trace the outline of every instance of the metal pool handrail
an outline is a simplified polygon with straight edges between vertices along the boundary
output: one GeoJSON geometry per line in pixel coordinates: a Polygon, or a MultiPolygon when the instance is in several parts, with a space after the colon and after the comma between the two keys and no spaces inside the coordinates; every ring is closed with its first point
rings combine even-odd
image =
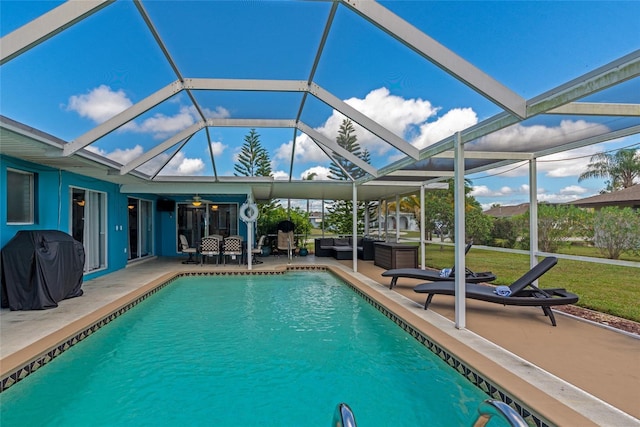
{"type": "Polygon", "coordinates": [[[337,427],[357,427],[354,414],[350,408],[346,403],[339,403],[336,407],[333,418],[332,422],[332,426],[337,427]]]}
{"type": "Polygon", "coordinates": [[[499,415],[508,422],[511,427],[528,427],[528,425],[520,415],[512,408],[502,401],[487,399],[481,403],[478,407],[479,416],[472,425],[474,427],[484,427],[494,415],[499,415]]]}

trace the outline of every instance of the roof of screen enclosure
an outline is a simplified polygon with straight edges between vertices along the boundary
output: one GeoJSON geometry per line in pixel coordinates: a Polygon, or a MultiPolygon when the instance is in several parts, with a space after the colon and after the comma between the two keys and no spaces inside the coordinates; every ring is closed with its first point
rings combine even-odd
{"type": "MultiPolygon", "coordinates": [[[[458,137],[464,145],[464,174],[468,174],[639,133],[640,132],[640,49],[545,92],[527,99],[434,39],[417,23],[411,21],[410,7],[391,12],[396,5],[365,0],[256,3],[242,3],[243,8],[277,7],[282,10],[282,22],[243,22],[243,16],[229,16],[228,2],[128,2],[69,0],[2,37],[0,63],[4,67],[20,62],[22,56],[46,54],[46,46],[59,37],[82,37],[97,19],[118,20],[119,13],[134,19],[135,25],[117,29],[129,33],[127,41],[143,45],[154,68],[154,80],[165,82],[149,92],[137,91],[130,107],[98,125],[86,126],[60,132],[37,125],[37,120],[24,124],[3,116],[0,149],[3,154],[121,184],[123,192],[168,194],[251,193],[259,200],[275,198],[351,199],[353,183],[299,180],[290,178],[295,175],[296,143],[304,135],[326,154],[327,163],[341,155],[359,166],[366,173],[356,181],[360,200],[372,200],[415,192],[421,184],[437,183],[454,175],[454,143],[458,137]],[[324,56],[334,54],[349,41],[340,38],[340,31],[345,22],[362,26],[375,33],[374,41],[383,37],[431,73],[438,72],[442,83],[469,92],[469,103],[491,103],[496,113],[468,128],[442,137],[439,141],[420,149],[343,100],[362,95],[347,92],[356,82],[344,82],[332,89],[323,76],[342,72],[324,69],[324,56]],[[218,127],[290,129],[292,143],[287,180],[225,176],[211,146],[211,131],[218,127]],[[116,142],[120,137],[125,150],[132,141],[117,131],[136,120],[154,115],[178,96],[187,97],[199,120],[145,147],[142,155],[122,164],[90,148],[108,138],[116,142]],[[260,66],[253,67],[240,77],[229,75],[224,63],[237,58],[222,58],[212,67],[210,57],[215,45],[208,33],[214,30],[216,19],[237,22],[238,31],[255,31],[260,40],[252,52],[248,46],[237,46],[238,55],[263,58],[258,50],[269,46],[269,59],[283,63],[280,75],[261,75],[260,66]],[[340,148],[333,139],[322,134],[313,118],[316,111],[340,111],[387,148],[386,155],[366,163],[340,148]],[[209,149],[207,175],[171,176],[164,171],[168,162],[196,137],[205,140],[209,149]],[[567,134],[555,139],[519,140],[517,126],[557,125],[563,120],[588,120],[596,124],[589,131],[567,134]],[[266,96],[274,107],[266,109],[232,109],[233,114],[221,118],[214,114],[222,99],[232,107],[235,99],[249,100],[266,96]],[[492,144],[496,134],[513,133],[507,151],[492,144]],[[181,19],[158,19],[159,7],[174,8],[181,19]],[[211,26],[203,28],[195,23],[200,16],[210,16],[211,26]],[[299,51],[298,44],[304,43],[307,50],[299,51]],[[285,34],[289,25],[296,34],[285,34]],[[194,17],[193,25],[183,17],[194,17]]],[[[119,45],[120,52],[95,51],[73,52],[60,60],[70,67],[79,67],[93,55],[114,54],[114,61],[131,47],[119,45]]],[[[233,43],[233,33],[216,42],[233,43]]]]}

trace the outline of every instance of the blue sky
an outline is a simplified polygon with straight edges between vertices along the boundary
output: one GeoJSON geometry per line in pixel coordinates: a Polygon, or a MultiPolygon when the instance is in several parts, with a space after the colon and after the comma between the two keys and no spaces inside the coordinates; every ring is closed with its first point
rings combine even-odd
{"type": "MultiPolygon", "coordinates": [[[[520,95],[526,100],[640,48],[640,1],[573,1],[559,2],[493,1],[390,1],[381,4],[520,95]]],[[[0,67],[0,114],[70,141],[177,79],[131,1],[119,1],[0,67]]],[[[421,149],[453,133],[499,113],[500,108],[347,9],[340,6],[313,81],[421,149]]],[[[146,1],[142,2],[184,78],[280,79],[307,80],[330,8],[328,2],[146,1]]],[[[93,144],[89,148],[125,164],[199,119],[191,101],[184,91],[93,144]]],[[[543,158],[538,165],[539,201],[561,202],[594,195],[605,186],[602,180],[577,181],[592,154],[640,143],[638,135],[543,158]]],[[[295,119],[303,95],[297,93],[246,93],[211,91],[192,92],[207,117],[295,119]]],[[[486,207],[494,203],[517,204],[528,200],[528,172],[526,166],[518,168],[509,167],[471,176],[477,199],[486,207]]],[[[561,136],[629,126],[629,119],[554,116],[528,121],[513,129],[524,142],[561,136]]],[[[160,173],[174,175],[212,175],[205,132],[198,132],[160,173]]],[[[218,175],[232,175],[234,160],[249,128],[209,128],[218,175]]],[[[58,5],[56,1],[1,1],[0,6],[0,29],[3,36],[58,5]]],[[[259,128],[261,143],[268,149],[277,178],[289,177],[293,130],[259,128]]],[[[293,179],[299,179],[311,171],[326,177],[329,161],[307,136],[297,133],[293,179]]],[[[308,97],[300,119],[333,140],[343,116],[313,97],[308,97]]],[[[399,152],[358,127],[358,141],[371,152],[373,166],[382,167],[401,157],[399,152]]],[[[640,82],[634,81],[592,96],[594,101],[639,102],[640,82]]],[[[513,140],[495,138],[494,143],[509,146],[513,140]]],[[[141,169],[151,173],[153,165],[142,165],[141,169]]]]}

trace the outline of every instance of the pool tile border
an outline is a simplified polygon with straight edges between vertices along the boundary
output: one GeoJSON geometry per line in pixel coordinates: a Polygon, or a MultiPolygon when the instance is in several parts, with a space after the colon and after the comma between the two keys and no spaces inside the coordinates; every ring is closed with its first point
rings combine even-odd
{"type": "MultiPolygon", "coordinates": [[[[276,271],[272,270],[266,271],[181,272],[172,277],[81,331],[48,351],[8,374],[0,380],[0,394],[43,366],[71,347],[90,336],[98,330],[140,303],[181,277],[221,275],[281,275],[289,271],[327,271],[335,275],[332,269],[325,266],[288,266],[286,270],[276,271]]],[[[473,384],[492,398],[499,400],[507,404],[519,413],[529,425],[540,427],[551,427],[534,413],[500,389],[490,381],[466,365],[452,354],[377,301],[344,278],[338,277],[343,281],[359,296],[392,321],[473,384]]]]}

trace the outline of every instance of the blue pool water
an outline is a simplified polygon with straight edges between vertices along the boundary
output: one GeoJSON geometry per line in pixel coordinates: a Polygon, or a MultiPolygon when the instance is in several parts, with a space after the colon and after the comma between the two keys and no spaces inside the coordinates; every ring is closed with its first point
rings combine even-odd
{"type": "Polygon", "coordinates": [[[0,422],[2,426],[162,426],[166,425],[265,426],[329,426],[336,403],[347,402],[353,410],[359,426],[446,426],[469,425],[477,407],[487,396],[357,295],[337,278],[325,272],[298,272],[274,276],[207,276],[180,278],[153,296],[0,395],[0,422]]]}

